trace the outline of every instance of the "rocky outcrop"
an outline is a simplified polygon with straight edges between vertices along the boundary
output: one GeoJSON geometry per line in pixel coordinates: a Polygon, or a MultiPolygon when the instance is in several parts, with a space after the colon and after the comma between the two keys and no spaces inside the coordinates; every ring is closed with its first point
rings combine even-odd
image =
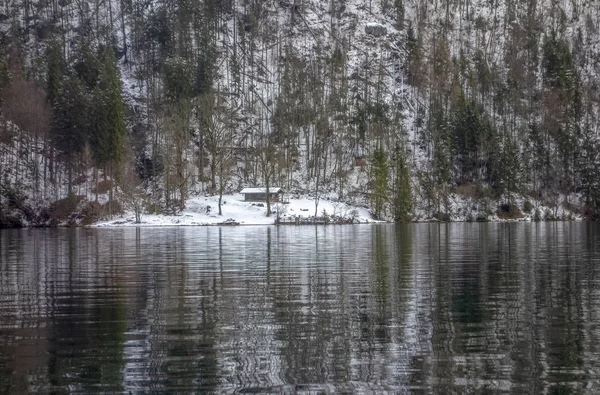
{"type": "Polygon", "coordinates": [[[387,33],[387,28],[384,26],[380,24],[376,23],[368,23],[365,27],[365,33],[372,36],[377,37],[377,38],[385,36],[387,33]]]}

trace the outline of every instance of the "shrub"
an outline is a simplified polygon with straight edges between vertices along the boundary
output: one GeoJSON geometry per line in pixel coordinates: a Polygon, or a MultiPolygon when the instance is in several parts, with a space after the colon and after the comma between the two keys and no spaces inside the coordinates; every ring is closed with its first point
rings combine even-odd
{"type": "Polygon", "coordinates": [[[81,225],[85,226],[90,225],[95,222],[99,220],[102,215],[102,207],[99,203],[92,201],[93,202],[88,202],[82,207],[81,214],[81,225]]]}
{"type": "Polygon", "coordinates": [[[518,207],[514,204],[503,204],[499,206],[497,213],[498,217],[502,219],[513,219],[520,218],[523,216],[521,212],[518,207]]]}
{"type": "Polygon", "coordinates": [[[76,211],[78,204],[86,197],[79,195],[70,194],[67,198],[59,200],[51,204],[49,211],[49,216],[51,220],[64,220],[68,218],[76,211]]]}

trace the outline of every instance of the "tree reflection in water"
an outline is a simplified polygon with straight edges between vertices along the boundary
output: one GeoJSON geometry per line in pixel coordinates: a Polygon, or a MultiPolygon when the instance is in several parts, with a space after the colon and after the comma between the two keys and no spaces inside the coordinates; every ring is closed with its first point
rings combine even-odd
{"type": "Polygon", "coordinates": [[[424,224],[363,226],[25,230],[0,232],[0,392],[221,392],[236,391],[275,392],[421,390],[448,392],[501,391],[524,393],[590,391],[600,379],[598,356],[600,305],[600,234],[597,223],[542,223],[538,224],[424,224]]]}

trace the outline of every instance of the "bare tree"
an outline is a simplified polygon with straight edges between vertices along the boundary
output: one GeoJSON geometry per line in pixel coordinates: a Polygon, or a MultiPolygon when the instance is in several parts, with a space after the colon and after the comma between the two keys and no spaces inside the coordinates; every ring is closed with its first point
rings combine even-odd
{"type": "Polygon", "coordinates": [[[218,93],[208,93],[202,96],[198,99],[197,110],[200,126],[203,130],[204,142],[204,146],[207,151],[209,158],[211,192],[218,192],[219,196],[219,215],[222,215],[222,197],[228,182],[231,177],[231,170],[236,163],[235,156],[236,149],[238,145],[235,141],[233,131],[237,110],[229,105],[218,93]]]}
{"type": "Polygon", "coordinates": [[[267,141],[266,145],[259,147],[255,153],[257,161],[265,183],[266,193],[267,216],[272,215],[271,206],[270,187],[275,175],[276,170],[277,152],[276,147],[271,143],[267,141]]]}
{"type": "Polygon", "coordinates": [[[146,202],[146,194],[143,183],[136,173],[134,161],[130,161],[123,167],[120,181],[121,199],[125,204],[127,208],[133,210],[135,217],[135,223],[141,223],[142,216],[146,202]]]}

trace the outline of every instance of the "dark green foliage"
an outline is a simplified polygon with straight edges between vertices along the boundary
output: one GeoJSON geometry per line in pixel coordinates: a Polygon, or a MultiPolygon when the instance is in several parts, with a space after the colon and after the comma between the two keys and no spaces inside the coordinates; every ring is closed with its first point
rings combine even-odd
{"type": "Polygon", "coordinates": [[[403,0],[394,0],[394,7],[396,23],[396,28],[400,30],[403,29],[404,25],[405,11],[404,4],[403,0]]]}
{"type": "Polygon", "coordinates": [[[151,16],[145,26],[146,28],[144,42],[150,45],[154,43],[158,44],[161,50],[166,56],[171,55],[171,53],[174,48],[173,43],[173,36],[172,25],[167,10],[163,7],[159,7],[151,16]]]}
{"type": "Polygon", "coordinates": [[[419,87],[423,80],[421,67],[422,61],[421,44],[411,24],[409,22],[406,32],[407,67],[408,83],[415,86],[419,87]]]}
{"type": "Polygon", "coordinates": [[[591,215],[600,215],[600,142],[591,127],[587,126],[584,129],[583,137],[580,144],[578,159],[576,163],[578,179],[578,186],[577,190],[584,196],[585,202],[588,206],[591,215]]]}
{"type": "Polygon", "coordinates": [[[364,142],[372,125],[378,124],[380,125],[384,125],[389,121],[388,117],[389,105],[378,103],[368,103],[357,109],[356,113],[350,122],[354,125],[357,132],[357,139],[364,142]]]}
{"type": "Polygon", "coordinates": [[[72,168],[86,146],[90,147],[96,165],[102,167],[110,163],[115,165],[120,161],[123,150],[123,139],[126,133],[125,124],[125,112],[122,94],[120,74],[112,47],[107,46],[98,51],[86,44],[80,47],[81,53],[76,53],[74,65],[70,69],[62,56],[60,45],[52,40],[46,53],[47,75],[47,95],[52,104],[52,124],[50,136],[54,147],[72,168]]]}
{"type": "Polygon", "coordinates": [[[393,159],[394,180],[392,193],[393,197],[392,207],[395,222],[409,222],[412,218],[412,198],[410,174],[409,166],[407,160],[404,150],[398,146],[396,146],[393,159]]]}
{"type": "Polygon", "coordinates": [[[7,59],[6,59],[4,46],[0,43],[0,95],[3,89],[9,85],[10,81],[10,76],[7,59]]]}
{"type": "Polygon", "coordinates": [[[213,84],[216,72],[216,61],[217,55],[213,37],[207,30],[201,37],[202,43],[200,51],[198,55],[197,63],[195,71],[195,94],[199,95],[208,93],[213,84]]]}
{"type": "Polygon", "coordinates": [[[189,65],[182,59],[178,58],[167,61],[164,67],[164,74],[163,79],[165,96],[171,103],[176,103],[183,99],[189,99],[193,93],[192,90],[193,86],[189,85],[192,75],[189,65]]]}
{"type": "Polygon", "coordinates": [[[46,52],[47,78],[47,85],[46,90],[49,103],[53,104],[60,93],[62,79],[66,72],[66,63],[63,57],[62,48],[58,40],[54,39],[48,43],[48,46],[46,52]]]}
{"type": "Polygon", "coordinates": [[[216,68],[217,54],[216,44],[218,19],[222,12],[231,9],[225,2],[221,3],[214,0],[206,1],[202,10],[197,10],[196,23],[198,45],[195,62],[195,67],[193,79],[194,83],[194,94],[199,95],[206,94],[212,89],[214,80],[217,72],[216,68]]]}
{"type": "Polygon", "coordinates": [[[568,44],[564,41],[557,38],[555,34],[551,34],[549,38],[544,42],[543,51],[543,66],[545,83],[550,87],[562,90],[572,90],[576,87],[578,76],[568,44]]]}
{"type": "Polygon", "coordinates": [[[90,42],[86,39],[81,41],[76,52],[77,56],[75,63],[73,65],[73,69],[77,77],[84,83],[87,90],[92,90],[96,87],[102,67],[101,62],[97,55],[95,50],[91,46],[90,42]]]}
{"type": "Polygon", "coordinates": [[[432,168],[435,175],[433,181],[437,187],[443,187],[450,182],[452,171],[452,123],[440,111],[432,113],[429,126],[433,134],[433,149],[432,168]]]}
{"type": "Polygon", "coordinates": [[[514,204],[507,203],[499,206],[497,212],[498,217],[502,219],[513,219],[522,218],[522,214],[518,207],[514,204]]]}
{"type": "Polygon", "coordinates": [[[123,140],[126,134],[125,123],[125,115],[120,74],[113,51],[107,47],[101,50],[100,58],[101,70],[98,79],[97,87],[93,93],[93,112],[95,116],[93,132],[90,137],[91,146],[94,152],[95,159],[97,166],[105,166],[109,164],[118,164],[122,158],[123,146],[123,140]]]}
{"type": "Polygon", "coordinates": [[[342,69],[345,64],[344,53],[343,55],[342,49],[340,45],[336,45],[334,48],[333,53],[332,53],[330,62],[333,67],[335,72],[339,72],[338,73],[343,71],[342,69]]]}
{"type": "Polygon", "coordinates": [[[487,116],[477,104],[471,100],[462,98],[454,115],[452,127],[453,147],[455,159],[456,173],[455,179],[458,184],[473,182],[478,179],[478,171],[485,163],[489,159],[487,154],[486,143],[489,143],[493,135],[492,126],[487,116]]]}
{"type": "Polygon", "coordinates": [[[89,136],[89,131],[91,123],[90,112],[92,105],[91,97],[86,90],[84,84],[76,77],[66,75],[60,83],[60,88],[53,104],[53,112],[51,134],[51,138],[54,145],[60,152],[67,161],[72,162],[77,155],[81,153],[89,136]]]}
{"type": "Polygon", "coordinates": [[[517,143],[513,138],[506,136],[505,138],[496,138],[495,150],[492,151],[492,159],[487,170],[490,175],[490,182],[498,197],[507,192],[516,192],[518,189],[521,164],[521,159],[519,149],[517,143]]]}
{"type": "Polygon", "coordinates": [[[374,151],[371,169],[371,196],[374,208],[374,213],[377,218],[381,218],[384,213],[384,206],[388,199],[388,163],[386,154],[380,147],[374,151]]]}
{"type": "Polygon", "coordinates": [[[551,184],[554,179],[554,172],[552,171],[549,148],[545,142],[544,136],[538,124],[534,123],[529,125],[527,132],[527,144],[526,149],[530,152],[531,158],[531,166],[532,180],[534,187],[544,187],[551,184]]]}
{"type": "Polygon", "coordinates": [[[547,179],[547,186],[553,189],[557,189],[563,193],[572,192],[575,184],[574,173],[575,162],[577,161],[577,143],[580,139],[581,132],[580,127],[582,116],[581,87],[579,75],[567,43],[552,33],[544,43],[542,63],[545,89],[544,95],[545,113],[543,121],[543,126],[552,138],[557,148],[549,164],[556,168],[551,172],[556,175],[556,179],[547,179]]]}

